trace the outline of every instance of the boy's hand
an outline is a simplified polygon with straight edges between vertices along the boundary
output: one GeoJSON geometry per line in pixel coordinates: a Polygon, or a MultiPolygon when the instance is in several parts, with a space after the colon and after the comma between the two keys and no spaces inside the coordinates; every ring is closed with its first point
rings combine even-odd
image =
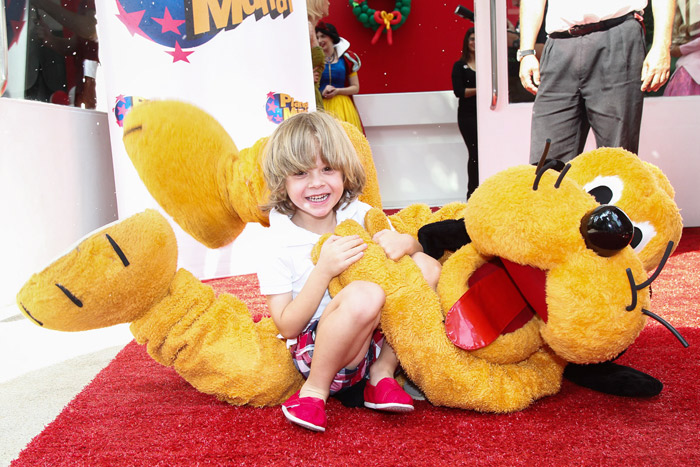
{"type": "Polygon", "coordinates": [[[367,244],[358,235],[344,236],[331,235],[322,246],[316,268],[320,268],[331,278],[335,277],[344,271],[351,265],[361,258],[367,248],[367,244]]]}
{"type": "Polygon", "coordinates": [[[373,241],[382,247],[387,257],[395,261],[397,261],[407,254],[410,255],[422,250],[417,241],[410,234],[402,234],[398,232],[390,230],[382,230],[373,235],[373,241]]]}

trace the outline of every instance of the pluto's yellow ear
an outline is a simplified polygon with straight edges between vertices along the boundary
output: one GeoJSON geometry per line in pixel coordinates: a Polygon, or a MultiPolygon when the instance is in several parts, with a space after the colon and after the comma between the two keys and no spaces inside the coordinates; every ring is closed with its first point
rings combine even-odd
{"type": "MultiPolygon", "coordinates": [[[[174,101],[150,101],[133,108],[125,118],[123,139],[126,150],[147,189],[168,214],[187,232],[204,245],[215,248],[228,244],[235,239],[246,225],[230,202],[227,190],[227,178],[232,176],[232,167],[239,157],[239,151],[225,129],[209,114],[192,105],[174,101]]],[[[257,201],[251,193],[236,203],[240,205],[257,205],[257,201]]]]}
{"type": "MultiPolygon", "coordinates": [[[[226,130],[209,114],[193,105],[175,101],[150,101],[133,108],[124,120],[124,143],[128,154],[147,189],[168,214],[189,234],[207,247],[216,248],[227,245],[235,239],[249,222],[268,225],[267,215],[259,207],[266,203],[268,194],[264,182],[261,162],[267,138],[262,138],[249,148],[239,151],[226,130]]],[[[375,207],[381,208],[381,200],[374,163],[369,145],[365,137],[353,125],[343,125],[365,169],[367,177],[366,187],[360,199],[375,207]]]]}

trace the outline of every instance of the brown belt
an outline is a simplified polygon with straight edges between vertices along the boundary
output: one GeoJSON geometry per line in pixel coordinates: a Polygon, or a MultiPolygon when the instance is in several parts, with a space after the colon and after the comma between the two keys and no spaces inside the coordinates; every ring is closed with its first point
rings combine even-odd
{"type": "Polygon", "coordinates": [[[577,37],[589,34],[593,32],[608,30],[626,21],[627,19],[634,18],[643,24],[643,18],[638,12],[631,12],[625,15],[615,18],[604,20],[599,22],[580,25],[576,25],[566,31],[558,31],[549,34],[549,37],[558,39],[561,38],[568,38],[577,37]]]}

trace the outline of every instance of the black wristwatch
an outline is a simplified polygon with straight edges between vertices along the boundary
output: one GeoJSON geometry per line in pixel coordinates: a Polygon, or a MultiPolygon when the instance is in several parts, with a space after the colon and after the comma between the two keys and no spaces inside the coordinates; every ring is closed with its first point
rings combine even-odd
{"type": "Polygon", "coordinates": [[[531,55],[535,55],[535,53],[536,53],[534,49],[527,49],[525,50],[517,50],[516,55],[516,59],[519,63],[520,62],[524,56],[531,55]]]}

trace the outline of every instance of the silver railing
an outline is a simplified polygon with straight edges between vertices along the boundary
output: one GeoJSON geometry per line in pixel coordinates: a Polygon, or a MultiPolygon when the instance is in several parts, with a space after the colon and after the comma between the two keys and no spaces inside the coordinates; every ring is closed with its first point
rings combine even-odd
{"type": "Polygon", "coordinates": [[[490,0],[490,22],[491,54],[491,81],[492,89],[490,109],[493,110],[496,108],[498,100],[498,64],[497,29],[497,0],[490,0]]]}

